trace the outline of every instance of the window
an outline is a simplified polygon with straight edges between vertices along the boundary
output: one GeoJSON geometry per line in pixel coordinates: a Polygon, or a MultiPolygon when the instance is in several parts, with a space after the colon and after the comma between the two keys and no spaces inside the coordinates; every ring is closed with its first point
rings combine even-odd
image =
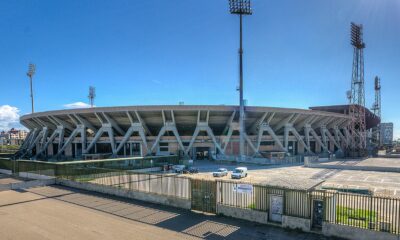
{"type": "Polygon", "coordinates": [[[168,146],[169,144],[164,142],[160,142],[159,145],[159,151],[162,152],[168,152],[169,150],[168,146]]]}
{"type": "Polygon", "coordinates": [[[274,146],[274,141],[264,141],[259,144],[262,146],[274,146]]]}

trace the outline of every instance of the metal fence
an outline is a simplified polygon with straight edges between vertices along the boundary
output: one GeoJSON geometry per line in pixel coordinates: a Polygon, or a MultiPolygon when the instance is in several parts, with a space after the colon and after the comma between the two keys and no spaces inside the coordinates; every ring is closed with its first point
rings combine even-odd
{"type": "Polygon", "coordinates": [[[400,234],[400,198],[393,198],[385,196],[375,196],[368,194],[361,194],[341,192],[329,190],[307,190],[280,188],[273,186],[258,185],[249,183],[233,181],[217,181],[217,203],[228,206],[252,210],[269,212],[275,214],[309,219],[315,222],[317,217],[313,211],[319,210],[315,208],[315,200],[322,202],[321,223],[320,228],[322,225],[322,221],[334,224],[344,225],[378,231],[396,234],[400,234]],[[276,199],[280,200],[277,203],[276,199]]]}
{"type": "Polygon", "coordinates": [[[16,167],[14,172],[19,173],[21,172],[56,177],[91,174],[110,172],[114,170],[133,170],[157,167],[161,167],[168,164],[175,164],[179,163],[179,158],[176,156],[147,156],[145,157],[119,158],[115,159],[91,160],[61,162],[51,162],[27,160],[4,160],[9,164],[13,163],[16,167]]]}
{"type": "Polygon", "coordinates": [[[86,172],[82,174],[64,175],[59,178],[78,182],[82,182],[105,186],[128,190],[129,191],[135,191],[151,193],[175,197],[177,198],[190,199],[190,179],[181,176],[161,174],[138,173],[121,170],[113,170],[105,171],[104,168],[102,173],[90,173],[86,172]]]}
{"type": "Polygon", "coordinates": [[[326,207],[324,221],[331,223],[345,225],[378,231],[400,234],[400,199],[396,198],[366,195],[350,193],[331,192],[324,195],[325,209],[326,207]]]}
{"type": "MultiPolygon", "coordinates": [[[[342,192],[338,190],[315,190],[293,189],[229,180],[217,180],[214,190],[216,195],[216,203],[237,208],[259,211],[268,213],[271,219],[280,222],[282,215],[308,219],[314,224],[317,218],[316,213],[321,212],[320,222],[315,225],[320,228],[323,222],[396,234],[400,235],[400,198],[373,195],[369,192],[361,193],[342,192]]],[[[121,189],[171,196],[184,199],[192,199],[192,186],[190,178],[173,174],[154,174],[133,172],[125,168],[134,166],[133,159],[127,160],[104,160],[82,161],[62,163],[54,163],[34,161],[12,161],[0,158],[0,169],[5,169],[20,173],[28,173],[48,176],[52,176],[77,182],[82,182],[121,189]]],[[[207,181],[198,179],[195,181],[207,181]]],[[[204,200],[201,195],[199,199],[204,200]]]]}
{"type": "Polygon", "coordinates": [[[9,159],[7,158],[0,158],[0,169],[8,170],[12,171],[13,168],[14,170],[14,165],[15,163],[9,159]]]}
{"type": "Polygon", "coordinates": [[[269,211],[271,207],[271,201],[272,197],[277,196],[282,197],[282,207],[284,211],[282,214],[296,217],[309,218],[310,216],[310,199],[309,195],[310,193],[304,190],[300,190],[281,188],[273,186],[260,185],[234,181],[218,181],[218,185],[217,189],[219,189],[217,203],[224,205],[240,208],[262,211],[269,211]]]}
{"type": "Polygon", "coordinates": [[[10,169],[10,164],[15,163],[17,168],[14,172],[25,177],[56,177],[60,179],[64,179],[79,182],[83,182],[134,191],[146,192],[187,199],[190,199],[190,182],[189,178],[172,175],[160,174],[138,173],[133,171],[138,169],[158,167],[167,164],[177,164],[179,161],[177,156],[148,156],[150,157],[117,159],[94,160],[65,162],[48,162],[24,160],[12,161],[8,160],[0,161],[0,169],[2,165],[10,169]]]}

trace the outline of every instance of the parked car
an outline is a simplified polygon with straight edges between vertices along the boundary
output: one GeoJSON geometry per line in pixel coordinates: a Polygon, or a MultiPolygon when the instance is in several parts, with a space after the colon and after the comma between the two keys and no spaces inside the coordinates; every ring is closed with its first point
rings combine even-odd
{"type": "Polygon", "coordinates": [[[196,168],[194,167],[190,167],[185,169],[184,168],[183,173],[188,174],[192,174],[197,173],[200,171],[196,168]]]}
{"type": "Polygon", "coordinates": [[[174,165],[172,168],[175,173],[183,173],[184,170],[186,166],[184,165],[174,165]]]}
{"type": "Polygon", "coordinates": [[[231,175],[231,178],[234,179],[238,179],[242,178],[247,177],[247,171],[248,171],[247,167],[237,167],[239,168],[235,168],[235,169],[231,175]]]}
{"type": "Polygon", "coordinates": [[[217,171],[213,172],[213,176],[216,177],[220,177],[227,176],[228,174],[228,170],[225,168],[219,168],[217,171]]]}

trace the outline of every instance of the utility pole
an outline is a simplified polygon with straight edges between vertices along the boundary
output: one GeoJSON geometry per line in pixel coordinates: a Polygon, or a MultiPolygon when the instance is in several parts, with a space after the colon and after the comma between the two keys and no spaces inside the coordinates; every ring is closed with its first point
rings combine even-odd
{"type": "Polygon", "coordinates": [[[30,89],[31,105],[32,113],[34,113],[34,103],[33,86],[33,75],[35,74],[36,68],[35,64],[30,63],[29,66],[29,67],[27,74],[28,78],[29,76],[30,82],[30,89]]]}
{"type": "Polygon", "coordinates": [[[239,15],[240,22],[239,41],[239,94],[239,100],[240,112],[239,123],[240,145],[239,144],[240,152],[240,157],[243,158],[245,154],[244,153],[244,144],[245,122],[245,113],[244,109],[243,90],[243,49],[242,44],[243,40],[242,33],[242,19],[243,15],[251,15],[252,11],[251,7],[250,0],[229,0],[230,13],[239,15]]]}

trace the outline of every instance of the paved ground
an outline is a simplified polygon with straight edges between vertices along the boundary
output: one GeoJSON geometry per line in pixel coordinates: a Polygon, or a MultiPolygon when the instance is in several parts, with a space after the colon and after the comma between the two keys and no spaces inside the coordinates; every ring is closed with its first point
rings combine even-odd
{"type": "Polygon", "coordinates": [[[0,174],[0,185],[14,183],[22,182],[23,180],[19,178],[12,177],[8,175],[4,174],[0,174]]]}
{"type": "Polygon", "coordinates": [[[347,160],[343,161],[341,160],[322,163],[321,164],[341,165],[369,166],[374,167],[374,166],[381,167],[394,167],[399,168],[400,166],[400,158],[368,158],[364,160],[347,160]]]}
{"type": "Polygon", "coordinates": [[[98,240],[105,239],[141,239],[231,239],[288,239],[305,240],[330,239],[320,235],[286,230],[278,227],[259,225],[248,222],[222,217],[199,214],[187,211],[157,205],[111,197],[103,195],[56,186],[48,186],[19,191],[6,191],[0,192],[0,226],[1,238],[10,240],[19,239],[49,239],[53,240],[62,239],[82,239],[89,240],[94,239],[98,240]]]}
{"type": "MultiPolygon", "coordinates": [[[[301,166],[286,166],[280,165],[272,166],[246,165],[249,170],[249,176],[241,180],[256,183],[267,184],[277,186],[282,186],[301,189],[316,186],[321,186],[369,189],[377,194],[384,195],[395,196],[400,197],[400,173],[365,171],[343,170],[316,168],[308,168],[301,166]]],[[[344,164],[370,166],[400,167],[400,158],[371,158],[360,161],[336,161],[328,164],[344,164]]],[[[194,165],[200,169],[200,174],[187,175],[194,178],[205,178],[212,179],[212,172],[220,167],[224,167],[231,171],[238,165],[228,164],[219,164],[214,162],[202,161],[197,161],[194,165]]],[[[221,179],[230,179],[229,175],[221,179]]],[[[241,167],[245,164],[240,164],[241,167]]]]}

